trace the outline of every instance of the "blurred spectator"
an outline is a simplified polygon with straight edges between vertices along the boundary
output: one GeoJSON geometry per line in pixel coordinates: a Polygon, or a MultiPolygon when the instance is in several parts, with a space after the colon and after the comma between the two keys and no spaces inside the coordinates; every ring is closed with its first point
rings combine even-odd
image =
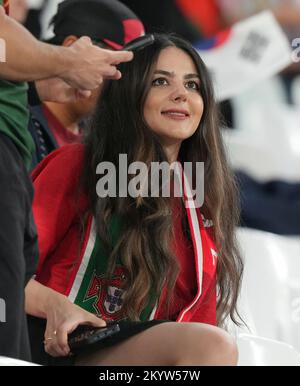
{"type": "MultiPolygon", "coordinates": [[[[116,0],[67,0],[59,4],[57,12],[52,21],[54,29],[54,35],[48,42],[56,45],[71,46],[81,35],[89,36],[96,44],[109,49],[119,49],[131,40],[144,34],[144,28],[141,22],[131,10],[116,0]]],[[[91,115],[97,100],[100,89],[94,90],[90,98],[66,103],[57,103],[49,101],[41,103],[38,96],[40,83],[36,83],[37,87],[37,94],[32,84],[29,101],[30,105],[31,117],[29,128],[36,146],[36,150],[33,162],[33,167],[53,150],[66,144],[80,142],[82,137],[83,121],[91,115]]]]}
{"type": "MultiPolygon", "coordinates": [[[[239,182],[241,198],[242,217],[241,226],[258,229],[283,235],[300,235],[299,215],[300,211],[300,185],[298,181],[291,182],[286,180],[286,174],[278,175],[275,180],[272,176],[264,179],[251,175],[250,170],[236,170],[236,176],[239,182]]],[[[300,0],[268,0],[264,1],[236,0],[217,0],[228,26],[232,24],[267,9],[271,9],[292,43],[293,38],[299,37],[300,29],[300,0]]],[[[281,73],[280,78],[282,82],[282,102],[294,103],[291,93],[291,86],[295,77],[300,73],[299,63],[294,63],[281,73]]],[[[258,90],[250,92],[244,101],[246,106],[244,111],[234,112],[243,117],[244,126],[249,119],[246,114],[249,110],[253,113],[252,107],[258,104],[264,110],[263,104],[270,103],[271,95],[267,95],[265,100],[256,97],[263,92],[264,82],[258,90]],[[253,93],[253,106],[251,106],[251,97],[253,93]]],[[[280,143],[280,149],[277,142],[269,135],[269,148],[265,144],[264,156],[266,164],[272,161],[270,148],[275,148],[274,152],[285,154],[286,163],[289,163],[289,154],[283,151],[284,143],[280,143]]],[[[261,130],[261,136],[266,135],[268,122],[270,122],[269,132],[276,136],[276,127],[280,128],[280,121],[266,115],[266,121],[261,130]]],[[[285,110],[278,104],[276,111],[281,110],[281,120],[288,122],[287,125],[292,125],[288,115],[284,116],[285,110]]],[[[253,146],[253,151],[259,152],[255,140],[245,146],[253,146]]],[[[280,82],[279,89],[274,89],[279,99],[280,82]]],[[[265,165],[258,165],[259,169],[264,169],[265,165]]],[[[254,121],[255,127],[259,126],[258,121],[254,121]]],[[[259,116],[260,123],[263,116],[259,116]]],[[[239,125],[239,129],[245,128],[239,125]]],[[[246,157],[245,153],[241,156],[246,157]]]]}
{"type": "Polygon", "coordinates": [[[257,181],[249,175],[243,172],[237,172],[236,175],[239,183],[242,208],[242,226],[258,229],[283,235],[300,235],[300,223],[299,219],[300,207],[300,183],[295,183],[278,180],[272,180],[264,182],[257,181]]]}
{"type": "MultiPolygon", "coordinates": [[[[300,0],[228,0],[215,0],[217,3],[225,24],[229,26],[241,20],[267,9],[271,10],[285,31],[289,40],[290,40],[291,46],[294,39],[300,36],[300,0]]],[[[300,62],[295,62],[282,72],[281,75],[286,93],[286,99],[289,104],[293,104],[292,90],[295,77],[299,75],[300,71],[300,62]]]]}
{"type": "Polygon", "coordinates": [[[288,30],[292,30],[295,29],[299,31],[300,27],[300,4],[299,0],[255,0],[257,1],[249,0],[217,0],[224,17],[230,24],[264,10],[267,9],[271,9],[282,26],[288,30]]]}
{"type": "Polygon", "coordinates": [[[146,1],[136,0],[123,0],[122,2],[135,12],[145,25],[146,32],[150,32],[154,31],[161,32],[175,32],[183,37],[193,43],[199,40],[202,36],[200,30],[193,25],[190,21],[183,13],[176,0],[151,0],[146,1]]]}
{"type": "Polygon", "coordinates": [[[202,32],[203,36],[208,37],[215,35],[219,31],[224,28],[224,23],[222,15],[219,8],[217,0],[177,0],[177,3],[184,13],[193,23],[202,32]]]}

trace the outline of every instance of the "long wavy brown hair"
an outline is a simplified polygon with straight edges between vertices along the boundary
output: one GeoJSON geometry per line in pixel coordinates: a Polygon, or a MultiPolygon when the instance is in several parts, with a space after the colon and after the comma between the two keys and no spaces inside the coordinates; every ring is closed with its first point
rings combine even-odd
{"type": "Polygon", "coordinates": [[[235,180],[227,162],[220,131],[219,115],[214,99],[212,83],[206,67],[198,54],[188,42],[172,34],[156,34],[154,44],[136,53],[133,61],[119,66],[123,77],[118,81],[105,81],[86,140],[85,162],[83,176],[84,186],[89,199],[90,209],[96,220],[98,234],[106,248],[109,259],[108,276],[112,275],[118,260],[122,261],[125,271],[125,288],[124,310],[129,318],[136,320],[149,300],[149,293],[159,296],[166,284],[169,300],[178,275],[178,264],[171,247],[173,236],[172,199],[163,197],[112,197],[98,198],[95,187],[99,178],[96,173],[97,165],[102,162],[112,162],[118,169],[119,165],[119,154],[127,154],[128,162],[141,161],[150,168],[151,162],[161,162],[168,160],[158,139],[145,122],[143,114],[144,104],[151,85],[154,70],[161,50],[173,46],[185,51],[193,60],[200,77],[200,91],[204,104],[204,111],[200,124],[193,136],[183,141],[180,151],[180,161],[185,162],[205,162],[205,201],[201,210],[204,215],[213,220],[216,246],[218,250],[217,283],[218,287],[217,310],[218,325],[221,325],[228,314],[236,324],[239,319],[236,307],[243,266],[238,250],[235,238],[235,229],[239,219],[239,209],[235,180]],[[121,222],[122,226],[117,242],[112,242],[110,226],[115,215],[121,222]]]}

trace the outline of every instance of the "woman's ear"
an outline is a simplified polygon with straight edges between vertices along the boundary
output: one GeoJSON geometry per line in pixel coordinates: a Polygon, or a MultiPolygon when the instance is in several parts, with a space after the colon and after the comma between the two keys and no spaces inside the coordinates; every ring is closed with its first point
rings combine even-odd
{"type": "Polygon", "coordinates": [[[78,40],[78,37],[74,35],[70,35],[68,36],[64,39],[64,40],[62,44],[63,46],[67,47],[71,46],[74,42],[78,40]]]}

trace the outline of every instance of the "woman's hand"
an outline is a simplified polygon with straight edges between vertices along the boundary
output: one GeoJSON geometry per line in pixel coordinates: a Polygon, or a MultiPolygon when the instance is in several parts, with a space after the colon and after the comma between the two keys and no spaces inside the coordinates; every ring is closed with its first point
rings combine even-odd
{"type": "Polygon", "coordinates": [[[106,325],[105,321],[69,301],[67,297],[56,293],[55,295],[50,297],[46,313],[47,323],[45,334],[45,351],[52,356],[57,357],[66,356],[70,354],[70,349],[68,345],[68,334],[75,330],[78,325],[88,325],[96,327],[103,327],[106,325]]]}
{"type": "Polygon", "coordinates": [[[68,334],[75,330],[78,325],[88,325],[96,327],[102,327],[106,326],[106,322],[93,314],[70,302],[67,297],[50,288],[45,286],[31,278],[25,289],[25,307],[27,314],[48,320],[44,337],[45,347],[45,351],[49,354],[55,357],[69,355],[70,351],[68,344],[68,334]]]}

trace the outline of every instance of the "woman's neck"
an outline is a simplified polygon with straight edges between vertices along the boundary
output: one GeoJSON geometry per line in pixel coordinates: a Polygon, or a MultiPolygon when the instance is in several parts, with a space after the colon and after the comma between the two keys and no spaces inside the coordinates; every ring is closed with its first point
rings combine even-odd
{"type": "Polygon", "coordinates": [[[177,161],[181,144],[181,141],[180,143],[164,145],[163,146],[164,151],[170,164],[177,161]]]}

